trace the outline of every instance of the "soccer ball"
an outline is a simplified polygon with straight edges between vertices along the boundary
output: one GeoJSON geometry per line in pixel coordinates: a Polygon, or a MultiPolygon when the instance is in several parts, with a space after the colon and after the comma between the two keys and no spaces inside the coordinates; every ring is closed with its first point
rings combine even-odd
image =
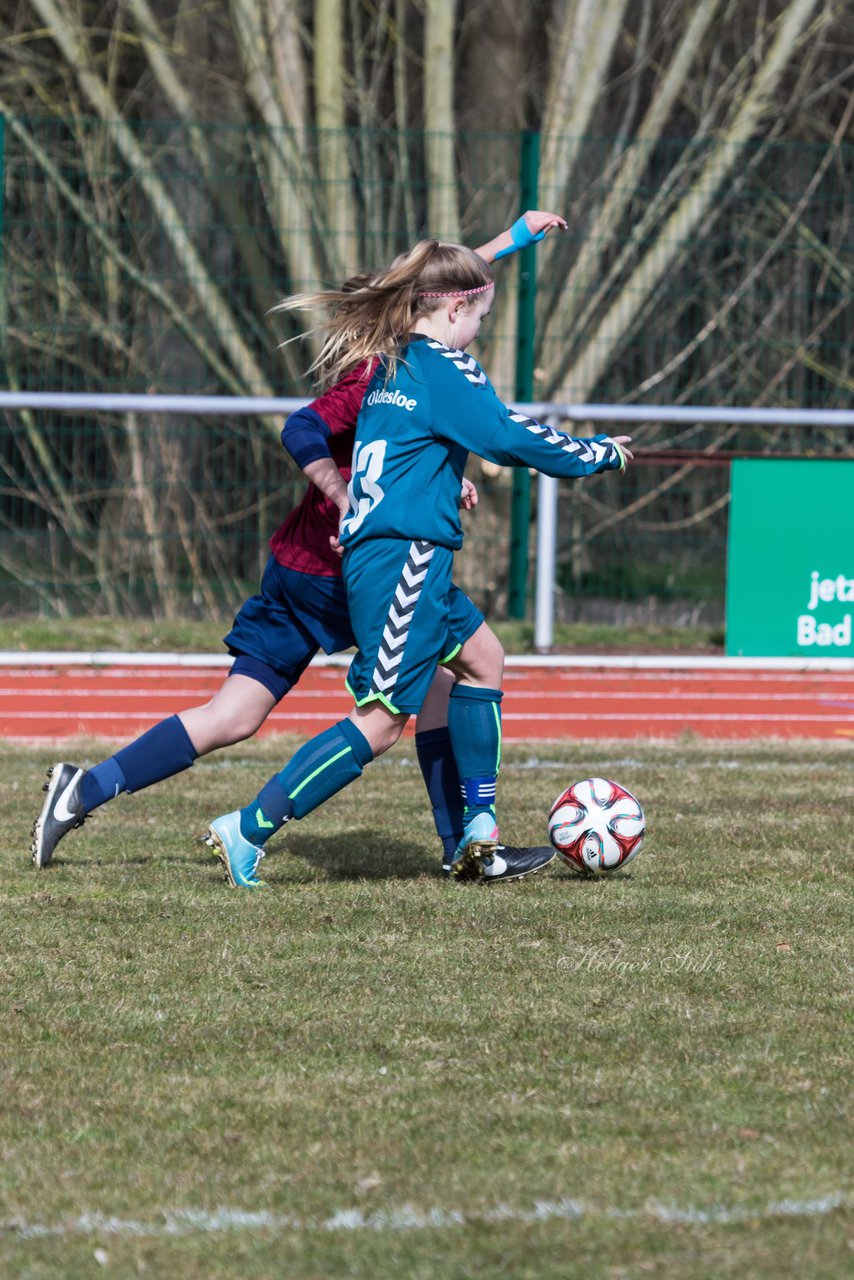
{"type": "Polygon", "coordinates": [[[548,828],[550,841],[566,865],[572,870],[595,876],[612,872],[624,866],[634,858],[642,847],[645,831],[645,819],[640,803],[630,792],[615,782],[600,778],[592,778],[572,784],[555,801],[549,813],[548,828]]]}

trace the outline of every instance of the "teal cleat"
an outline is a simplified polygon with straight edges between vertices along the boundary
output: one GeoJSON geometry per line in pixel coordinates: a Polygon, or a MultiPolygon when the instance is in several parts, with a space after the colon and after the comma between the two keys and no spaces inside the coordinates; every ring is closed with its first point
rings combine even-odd
{"type": "Polygon", "coordinates": [[[482,812],[477,814],[467,825],[450,865],[450,877],[459,881],[483,880],[499,846],[499,832],[493,814],[482,812]]]}
{"type": "Polygon", "coordinates": [[[212,820],[204,838],[205,842],[221,860],[226,870],[229,882],[234,888],[253,889],[267,886],[265,882],[256,876],[258,864],[265,855],[262,848],[245,839],[240,830],[240,811],[235,811],[212,820]]]}

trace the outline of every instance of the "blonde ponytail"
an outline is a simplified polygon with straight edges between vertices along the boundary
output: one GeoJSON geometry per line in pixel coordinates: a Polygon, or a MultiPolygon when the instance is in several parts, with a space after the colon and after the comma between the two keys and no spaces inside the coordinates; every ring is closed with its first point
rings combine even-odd
{"type": "Polygon", "coordinates": [[[382,355],[390,377],[394,375],[401,346],[407,342],[409,331],[418,316],[428,314],[441,305],[441,297],[481,293],[491,286],[493,278],[488,264],[465,246],[424,239],[380,272],[351,277],[340,288],[290,296],[275,306],[272,311],[323,310],[327,317],[307,332],[325,335],[320,353],[307,371],[325,386],[336,382],[348,369],[382,355]]]}

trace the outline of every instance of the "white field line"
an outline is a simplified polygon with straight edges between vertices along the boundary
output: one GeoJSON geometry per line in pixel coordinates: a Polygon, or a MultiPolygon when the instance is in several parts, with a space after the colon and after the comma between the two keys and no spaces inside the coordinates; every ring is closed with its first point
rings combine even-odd
{"type": "Polygon", "coordinates": [[[606,1220],[651,1221],[665,1225],[714,1226],[765,1221],[777,1218],[817,1218],[851,1206],[851,1200],[840,1191],[810,1200],[783,1199],[752,1208],[748,1206],[685,1207],[653,1203],[639,1210],[592,1206],[569,1198],[556,1201],[537,1201],[528,1209],[499,1204],[491,1209],[466,1213],[435,1208],[425,1210],[409,1205],[366,1213],[359,1208],[343,1209],[326,1218],[314,1219],[295,1215],[224,1208],[212,1211],[187,1209],[163,1212],[152,1220],[129,1219],[92,1212],[54,1224],[14,1219],[0,1223],[0,1228],[25,1240],[83,1235],[102,1237],[171,1237],[235,1231],[266,1231],[299,1233],[400,1232],[461,1227],[477,1224],[515,1223],[524,1224],[553,1221],[606,1220]]]}
{"type": "MultiPolygon", "coordinates": [[[[819,671],[854,672],[854,658],[818,655],[814,657],[720,657],[654,654],[647,655],[509,655],[504,659],[507,667],[563,669],[572,670],[588,668],[645,670],[776,671],[814,672],[819,671]]],[[[190,653],[160,653],[108,651],[0,651],[0,666],[109,666],[229,668],[233,660],[229,655],[190,653]]],[[[345,667],[350,665],[352,654],[319,655],[311,662],[313,667],[345,667]]]]}

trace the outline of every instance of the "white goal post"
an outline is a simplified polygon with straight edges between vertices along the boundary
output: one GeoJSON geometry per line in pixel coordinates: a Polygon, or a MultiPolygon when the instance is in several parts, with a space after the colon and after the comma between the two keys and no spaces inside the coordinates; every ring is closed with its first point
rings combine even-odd
{"type": "MultiPolygon", "coordinates": [[[[563,422],[585,422],[624,425],[651,423],[763,426],[816,426],[842,430],[854,428],[854,411],[795,408],[748,408],[744,407],[587,404],[541,402],[513,404],[514,409],[555,426],[563,422]]],[[[51,410],[69,412],[161,413],[195,415],[286,416],[311,401],[305,397],[202,396],[198,395],[0,391],[0,410],[51,410]]],[[[558,481],[540,474],[538,492],[534,646],[540,654],[552,647],[554,627],[554,590],[556,562],[558,481]]]]}

